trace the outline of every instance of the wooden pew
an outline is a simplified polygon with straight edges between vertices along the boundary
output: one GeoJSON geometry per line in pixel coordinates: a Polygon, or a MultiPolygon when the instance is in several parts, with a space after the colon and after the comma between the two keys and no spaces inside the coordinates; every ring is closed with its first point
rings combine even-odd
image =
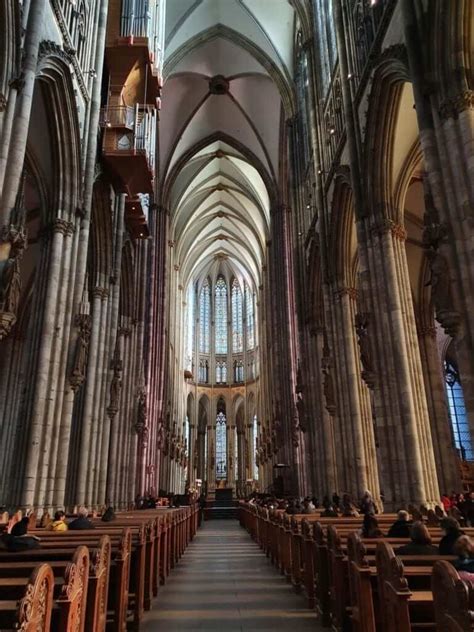
{"type": "Polygon", "coordinates": [[[47,564],[41,564],[36,567],[28,579],[23,582],[18,596],[13,599],[4,599],[4,590],[0,585],[0,617],[2,630],[22,630],[22,632],[50,632],[53,602],[54,584],[54,577],[51,567],[47,564]]]}
{"type": "Polygon", "coordinates": [[[382,620],[382,629],[387,632],[398,632],[402,630],[408,632],[415,629],[435,630],[435,621],[433,597],[430,586],[431,572],[427,573],[428,585],[426,589],[410,590],[407,579],[404,575],[404,567],[400,558],[396,556],[391,546],[386,541],[377,543],[376,555],[379,599],[381,604],[382,620]]]}
{"type": "MultiPolygon", "coordinates": [[[[111,554],[110,574],[108,586],[107,615],[112,632],[124,632],[127,620],[127,612],[129,611],[128,598],[131,558],[131,541],[132,537],[130,529],[122,528],[117,535],[102,533],[98,530],[82,531],[48,532],[41,532],[41,548],[19,552],[0,552],[0,564],[22,562],[30,563],[51,562],[54,566],[54,562],[69,562],[78,544],[84,544],[93,549],[100,549],[104,542],[101,538],[106,535],[110,538],[111,554]]],[[[104,606],[98,609],[102,611],[104,606]]]]}
{"type": "Polygon", "coordinates": [[[474,628],[474,586],[468,581],[463,581],[452,565],[445,561],[435,562],[432,575],[432,588],[434,603],[436,626],[437,632],[472,632],[474,628]]]}
{"type": "MultiPolygon", "coordinates": [[[[52,628],[58,632],[84,632],[86,621],[86,611],[89,568],[89,552],[86,546],[79,546],[75,550],[71,560],[66,565],[56,570],[54,577],[53,593],[54,603],[51,622],[52,628]]],[[[10,561],[8,570],[4,567],[0,573],[0,595],[7,600],[16,600],[21,593],[29,575],[34,572],[39,566],[33,564],[33,568],[21,568],[15,565],[14,561],[10,561]]],[[[53,571],[50,565],[46,566],[53,571]]]]}

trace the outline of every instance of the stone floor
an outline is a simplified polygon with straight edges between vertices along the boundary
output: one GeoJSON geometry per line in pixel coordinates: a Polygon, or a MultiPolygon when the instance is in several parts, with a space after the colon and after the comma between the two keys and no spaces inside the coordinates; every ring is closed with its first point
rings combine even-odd
{"type": "Polygon", "coordinates": [[[306,609],[304,597],[295,593],[287,582],[280,576],[248,534],[234,520],[214,520],[205,523],[172,573],[165,587],[161,587],[151,610],[145,614],[142,631],[149,632],[188,630],[211,631],[222,630],[226,632],[242,631],[283,630],[298,632],[302,630],[322,630],[314,613],[306,609]]]}

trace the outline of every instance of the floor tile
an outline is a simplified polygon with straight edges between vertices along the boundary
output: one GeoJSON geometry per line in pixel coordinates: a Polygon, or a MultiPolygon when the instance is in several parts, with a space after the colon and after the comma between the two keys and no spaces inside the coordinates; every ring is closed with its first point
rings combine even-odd
{"type": "Polygon", "coordinates": [[[142,632],[207,631],[243,632],[282,631],[297,632],[306,630],[323,631],[315,614],[306,608],[303,596],[295,593],[287,582],[274,568],[266,557],[237,522],[228,520],[213,520],[205,523],[172,573],[166,585],[162,587],[150,611],[145,614],[142,632]]]}

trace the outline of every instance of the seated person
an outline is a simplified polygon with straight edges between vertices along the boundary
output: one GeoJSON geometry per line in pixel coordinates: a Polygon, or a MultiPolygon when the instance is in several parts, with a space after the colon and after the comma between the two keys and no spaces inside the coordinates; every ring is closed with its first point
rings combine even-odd
{"type": "Polygon", "coordinates": [[[64,511],[60,510],[54,513],[54,520],[46,527],[48,530],[57,531],[64,531],[68,530],[68,526],[66,522],[66,515],[64,511]]]}
{"type": "Polygon", "coordinates": [[[379,527],[378,522],[374,515],[369,513],[364,515],[363,524],[361,531],[362,538],[379,538],[383,537],[383,534],[379,527]]]}
{"type": "Polygon", "coordinates": [[[331,503],[323,510],[325,511],[321,512],[321,517],[332,517],[337,518],[339,514],[338,513],[331,503]]]}
{"type": "Polygon", "coordinates": [[[441,520],[440,525],[441,529],[444,531],[444,535],[439,544],[439,555],[454,555],[455,543],[464,533],[461,529],[459,522],[455,519],[450,517],[446,517],[441,520]]]}
{"type": "Polygon", "coordinates": [[[413,523],[410,532],[411,543],[398,548],[396,552],[397,555],[425,555],[429,556],[434,555],[438,555],[438,550],[436,546],[433,546],[430,534],[426,526],[422,522],[418,521],[413,523]]]}
{"type": "Polygon", "coordinates": [[[87,507],[81,506],[78,511],[78,517],[72,521],[69,525],[69,530],[82,530],[93,529],[95,528],[92,522],[88,518],[88,512],[87,507]]]}
{"type": "Polygon", "coordinates": [[[0,538],[0,548],[8,551],[15,552],[38,548],[40,547],[40,539],[35,536],[28,535],[28,530],[29,518],[25,516],[13,526],[10,533],[4,533],[0,538]]]}
{"type": "Polygon", "coordinates": [[[358,517],[359,513],[356,508],[349,494],[345,493],[344,492],[342,500],[342,516],[349,517],[358,517]]]}
{"type": "Polygon", "coordinates": [[[316,509],[314,505],[309,497],[306,497],[303,501],[303,506],[302,513],[305,514],[312,514],[316,513],[316,509]]]}
{"type": "Polygon", "coordinates": [[[458,538],[454,547],[455,553],[458,557],[453,563],[461,578],[469,580],[472,583],[474,583],[474,540],[467,535],[463,535],[458,538]]]}
{"type": "Polygon", "coordinates": [[[387,537],[392,538],[410,538],[410,531],[412,524],[408,512],[404,510],[399,510],[397,516],[397,520],[393,523],[388,532],[387,537]]]}
{"type": "Polygon", "coordinates": [[[109,506],[103,514],[101,520],[104,522],[108,522],[112,521],[116,519],[116,516],[114,510],[112,506],[109,506]]]}

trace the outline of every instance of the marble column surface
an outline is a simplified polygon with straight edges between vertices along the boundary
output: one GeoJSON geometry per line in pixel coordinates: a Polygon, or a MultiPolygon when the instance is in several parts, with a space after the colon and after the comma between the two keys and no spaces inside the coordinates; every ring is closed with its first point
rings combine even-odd
{"type": "Polygon", "coordinates": [[[223,630],[227,632],[261,630],[314,631],[323,630],[315,613],[307,608],[303,595],[295,593],[291,587],[277,571],[244,529],[235,520],[212,520],[204,523],[165,585],[160,591],[149,612],[145,613],[142,632],[190,630],[208,631],[223,630]]]}

